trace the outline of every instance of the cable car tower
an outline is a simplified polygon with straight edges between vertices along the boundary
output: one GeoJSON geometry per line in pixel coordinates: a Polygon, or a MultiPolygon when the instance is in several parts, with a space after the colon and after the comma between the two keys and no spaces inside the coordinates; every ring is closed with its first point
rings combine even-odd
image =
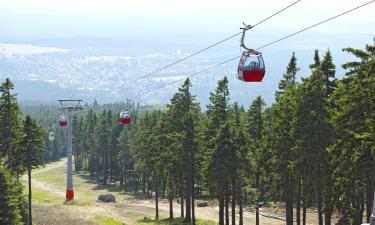
{"type": "Polygon", "coordinates": [[[61,104],[60,105],[58,109],[60,112],[59,126],[66,127],[64,126],[68,125],[68,134],[67,155],[68,160],[67,163],[67,184],[66,197],[66,201],[69,201],[74,199],[73,183],[73,173],[72,152],[72,135],[73,125],[72,114],[77,111],[82,109],[81,104],[82,100],[73,100],[69,99],[71,100],[59,100],[57,101],[61,104]],[[63,118],[65,121],[62,120],[62,116],[63,118]]]}

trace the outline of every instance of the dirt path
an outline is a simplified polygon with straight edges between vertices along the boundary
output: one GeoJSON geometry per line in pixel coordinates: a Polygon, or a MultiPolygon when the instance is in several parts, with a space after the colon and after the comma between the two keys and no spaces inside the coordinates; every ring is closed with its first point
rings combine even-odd
{"type": "Polygon", "coordinates": [[[68,159],[64,158],[60,160],[59,161],[47,164],[43,167],[35,170],[32,172],[32,175],[36,175],[42,173],[47,172],[47,171],[55,168],[66,167],[67,160],[68,159]]]}
{"type": "MultiPolygon", "coordinates": [[[[61,190],[56,188],[52,185],[44,182],[41,182],[35,179],[33,179],[33,176],[38,174],[47,172],[50,170],[57,168],[63,167],[65,166],[67,162],[66,158],[63,159],[58,161],[54,163],[47,164],[46,166],[33,171],[32,174],[32,187],[35,188],[43,190],[56,194],[63,196],[65,196],[65,192],[61,190]]],[[[26,183],[28,179],[27,175],[22,176],[22,180],[26,181],[26,183]]]]}
{"type": "MultiPolygon", "coordinates": [[[[43,208],[46,208],[45,215],[51,215],[52,219],[49,224],[60,224],[53,221],[53,218],[57,218],[51,210],[61,210],[62,214],[67,213],[71,213],[76,220],[77,224],[95,224],[95,218],[104,215],[125,223],[128,225],[135,224],[136,221],[141,220],[145,217],[155,216],[155,203],[153,199],[141,200],[129,195],[124,195],[118,192],[112,192],[116,197],[117,203],[104,203],[96,201],[97,196],[102,193],[111,193],[108,190],[99,188],[96,183],[82,178],[81,176],[75,176],[75,179],[81,183],[80,188],[75,189],[76,194],[78,201],[84,201],[85,205],[63,205],[62,202],[48,207],[40,205],[35,209],[35,213],[41,212],[43,208]]],[[[62,201],[65,196],[65,191],[58,188],[64,185],[43,182],[34,178],[31,183],[35,189],[55,194],[62,197],[62,201]]],[[[196,218],[208,220],[218,221],[218,207],[209,207],[196,207],[196,218]]],[[[44,173],[48,174],[49,171],[59,169],[63,172],[66,165],[66,158],[57,162],[49,164],[45,167],[35,170],[34,175],[44,173]]],[[[286,223],[282,221],[275,219],[260,216],[261,225],[281,225],[286,223]]],[[[169,203],[165,200],[161,200],[159,203],[160,214],[163,218],[169,216],[169,203]]],[[[255,224],[255,217],[253,213],[246,211],[244,214],[244,221],[245,225],[251,224],[255,224]]],[[[174,214],[176,218],[180,215],[180,205],[174,202],[174,214]]],[[[49,217],[41,215],[41,220],[46,221],[49,217]]],[[[67,175],[61,171],[61,176],[67,175]]],[[[66,224],[75,224],[74,222],[66,224]]]]}

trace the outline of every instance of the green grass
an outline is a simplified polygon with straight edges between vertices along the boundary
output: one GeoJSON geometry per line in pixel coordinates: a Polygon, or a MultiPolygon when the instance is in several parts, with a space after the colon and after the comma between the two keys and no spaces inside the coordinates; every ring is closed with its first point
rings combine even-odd
{"type": "Polygon", "coordinates": [[[33,201],[35,201],[39,203],[55,204],[56,203],[63,203],[64,200],[65,199],[60,196],[59,195],[44,191],[33,188],[32,191],[32,197],[33,201]]]}
{"type": "MultiPolygon", "coordinates": [[[[48,170],[49,171],[39,173],[33,176],[33,179],[35,179],[39,181],[47,183],[62,191],[66,191],[66,168],[64,167],[58,167],[60,168],[55,168],[48,170]]],[[[75,196],[78,198],[86,198],[92,199],[97,197],[97,193],[91,190],[87,190],[86,183],[86,181],[80,177],[75,174],[73,177],[73,181],[75,192],[75,196]]]]}
{"type": "Polygon", "coordinates": [[[82,206],[89,206],[93,204],[92,202],[87,200],[83,200],[79,199],[80,200],[75,199],[74,200],[66,202],[65,205],[69,205],[82,206]]]}
{"type": "Polygon", "coordinates": [[[58,189],[62,190],[63,192],[66,188],[66,169],[64,168],[54,168],[54,169],[47,170],[49,171],[39,173],[33,176],[33,178],[39,181],[41,181],[52,185],[58,189]]]}
{"type": "Polygon", "coordinates": [[[101,225],[124,225],[126,224],[122,222],[114,219],[110,217],[104,216],[100,216],[102,217],[97,217],[96,222],[101,225]]]}
{"type": "MultiPolygon", "coordinates": [[[[135,223],[138,225],[185,225],[190,224],[185,222],[184,223],[184,218],[175,218],[174,220],[170,220],[166,218],[165,218],[157,221],[153,219],[143,220],[145,219],[139,220],[135,223]]],[[[197,225],[216,225],[217,223],[213,221],[209,220],[205,220],[197,219],[196,222],[197,225]]],[[[148,218],[150,218],[149,216],[148,218]]]]}

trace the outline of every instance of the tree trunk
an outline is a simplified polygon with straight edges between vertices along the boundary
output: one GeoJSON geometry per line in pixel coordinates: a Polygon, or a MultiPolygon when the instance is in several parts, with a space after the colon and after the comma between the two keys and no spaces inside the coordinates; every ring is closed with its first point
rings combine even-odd
{"type": "Polygon", "coordinates": [[[166,188],[166,186],[164,180],[162,180],[161,184],[162,182],[162,198],[165,198],[166,188]]]}
{"type": "Polygon", "coordinates": [[[159,220],[159,203],[158,205],[159,201],[158,203],[159,197],[159,193],[158,188],[159,184],[158,179],[156,179],[155,186],[155,202],[156,212],[155,210],[156,215],[155,216],[156,220],[159,220]]]}
{"type": "Polygon", "coordinates": [[[143,194],[146,194],[146,177],[144,172],[142,175],[142,181],[143,185],[142,188],[143,194]]]}
{"type": "Polygon", "coordinates": [[[28,186],[29,191],[28,195],[29,205],[29,213],[28,217],[29,223],[27,224],[32,225],[32,198],[31,183],[31,169],[29,169],[28,172],[28,184],[29,188],[28,186]]]}
{"type": "Polygon", "coordinates": [[[368,224],[370,222],[370,218],[372,211],[373,195],[374,191],[372,187],[371,182],[370,180],[367,181],[366,190],[366,220],[368,224]]]}
{"type": "Polygon", "coordinates": [[[112,178],[113,174],[113,170],[112,165],[113,159],[112,154],[112,150],[110,150],[109,159],[109,182],[110,184],[113,180],[113,176],[112,178]]]}
{"type": "Polygon", "coordinates": [[[181,207],[181,216],[183,219],[184,215],[184,202],[183,191],[181,188],[180,193],[181,207]]]}
{"type": "Polygon", "coordinates": [[[190,184],[191,192],[191,206],[192,220],[191,224],[194,225],[195,225],[195,191],[194,184],[195,186],[195,163],[194,152],[195,151],[191,150],[191,156],[190,154],[191,160],[191,186],[190,184]]]}
{"type": "MultiPolygon", "coordinates": [[[[134,172],[136,171],[133,171],[133,175],[134,187],[134,192],[137,193],[138,191],[138,177],[136,173],[134,172]]],[[[129,179],[130,181],[130,178],[129,179]]]]}
{"type": "Polygon", "coordinates": [[[124,175],[123,181],[124,187],[124,191],[126,192],[128,191],[128,187],[130,183],[130,179],[128,171],[125,170],[124,173],[123,177],[124,175]]]}
{"type": "MultiPolygon", "coordinates": [[[[255,220],[256,218],[255,224],[258,225],[259,225],[259,201],[260,196],[258,196],[257,200],[256,198],[255,211],[256,213],[255,218],[256,216],[255,220]]],[[[256,186],[258,193],[259,191],[259,170],[256,175],[256,182],[255,186],[256,186]]]]}
{"type": "Polygon", "coordinates": [[[94,158],[93,149],[91,149],[90,164],[89,162],[90,171],[90,175],[92,179],[94,175],[94,165],[93,161],[94,163],[94,158]]]}
{"type": "Polygon", "coordinates": [[[103,181],[103,185],[106,185],[107,183],[108,176],[107,178],[108,166],[107,151],[107,149],[105,149],[104,152],[104,157],[103,162],[104,160],[103,174],[104,178],[103,181]]]}
{"type": "Polygon", "coordinates": [[[303,214],[302,225],[306,225],[306,218],[307,220],[306,215],[307,217],[306,203],[305,199],[303,199],[303,214]]]}
{"type": "Polygon", "coordinates": [[[292,179],[289,173],[287,178],[286,193],[286,224],[289,225],[293,225],[293,190],[292,179]]]}
{"type": "Polygon", "coordinates": [[[227,188],[226,187],[225,200],[225,225],[229,225],[230,220],[229,217],[229,196],[227,188]]]}
{"type": "Polygon", "coordinates": [[[298,179],[297,194],[296,202],[297,200],[296,208],[297,206],[296,211],[296,217],[297,223],[295,224],[300,225],[301,223],[300,213],[301,209],[300,211],[301,207],[300,205],[301,199],[300,201],[301,191],[301,183],[300,179],[298,179]]]}
{"type": "Polygon", "coordinates": [[[169,193],[169,219],[172,220],[173,220],[173,216],[174,218],[173,213],[173,194],[171,193],[169,193]]]}
{"type": "Polygon", "coordinates": [[[239,225],[243,225],[243,210],[242,195],[240,190],[239,192],[238,198],[239,208],[239,225]]]}
{"type": "Polygon", "coordinates": [[[236,204],[236,183],[235,176],[233,176],[232,181],[232,225],[235,225],[236,223],[236,215],[235,211],[237,210],[235,210],[236,204]]]}
{"type": "Polygon", "coordinates": [[[322,188],[318,187],[318,215],[319,225],[323,225],[323,220],[322,205],[322,196],[321,189],[322,188]]]}
{"type": "Polygon", "coordinates": [[[185,214],[185,222],[191,223],[191,174],[189,173],[188,177],[187,175],[186,184],[185,193],[186,193],[185,197],[186,201],[185,214]]]}
{"type": "Polygon", "coordinates": [[[195,198],[194,181],[195,176],[194,173],[194,166],[193,168],[192,172],[191,191],[192,189],[191,194],[191,208],[192,216],[192,220],[191,224],[194,225],[195,225],[195,198]]]}
{"type": "Polygon", "coordinates": [[[123,163],[124,162],[120,163],[120,186],[123,186],[124,182],[124,168],[123,163]]]}
{"type": "Polygon", "coordinates": [[[223,193],[220,193],[219,196],[219,225],[224,225],[224,198],[223,193]]]}
{"type": "Polygon", "coordinates": [[[331,225],[331,219],[333,210],[332,199],[330,193],[327,193],[325,200],[324,219],[324,225],[331,225]]]}

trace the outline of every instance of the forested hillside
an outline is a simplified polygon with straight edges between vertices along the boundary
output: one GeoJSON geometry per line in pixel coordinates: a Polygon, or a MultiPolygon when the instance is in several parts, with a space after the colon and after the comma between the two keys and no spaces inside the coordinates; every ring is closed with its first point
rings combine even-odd
{"type": "MultiPolygon", "coordinates": [[[[293,53],[281,80],[272,105],[266,105],[262,96],[258,96],[248,108],[231,101],[227,76],[220,80],[210,95],[207,110],[203,111],[191,90],[192,82],[188,78],[173,96],[166,107],[131,105],[132,124],[124,126],[119,123],[119,112],[126,107],[126,103],[84,105],[82,111],[73,116],[73,153],[76,173],[87,174],[94,180],[109,186],[118,182],[125,192],[143,193],[156,199],[156,219],[159,219],[158,208],[158,198],[167,198],[170,205],[170,220],[181,215],[186,223],[195,224],[196,200],[218,200],[219,225],[244,224],[243,211],[252,208],[256,215],[256,225],[262,224],[259,211],[261,207],[285,204],[286,225],[306,225],[307,209],[316,208],[319,225],[348,224],[358,225],[369,220],[372,210],[374,184],[375,118],[375,38],[372,44],[366,45],[364,49],[346,48],[342,50],[356,57],[356,61],[335,65],[329,50],[322,53],[317,50],[313,51],[309,74],[299,74],[298,56],[293,53]],[[336,69],[339,65],[347,71],[342,79],[336,79],[336,69]],[[181,209],[177,216],[172,206],[178,197],[181,209]]],[[[5,205],[14,215],[5,214],[0,209],[0,214],[17,224],[22,222],[24,200],[16,192],[21,187],[18,181],[19,176],[44,162],[56,160],[65,155],[67,129],[57,126],[57,106],[23,107],[21,115],[15,96],[8,91],[3,93],[0,99],[0,117],[1,127],[0,151],[1,155],[0,190],[10,193],[0,199],[1,208],[5,205]],[[26,133],[29,126],[37,128],[43,137],[43,152],[36,149],[24,149],[28,142],[22,132],[26,133]],[[31,164],[30,155],[26,150],[38,152],[42,155],[31,164]],[[50,142],[46,131],[55,133],[56,139],[50,142]],[[36,119],[26,117],[27,113],[36,119]]],[[[1,85],[9,90],[11,81],[7,80],[1,85]]],[[[36,140],[34,146],[42,145],[36,140]]]]}

